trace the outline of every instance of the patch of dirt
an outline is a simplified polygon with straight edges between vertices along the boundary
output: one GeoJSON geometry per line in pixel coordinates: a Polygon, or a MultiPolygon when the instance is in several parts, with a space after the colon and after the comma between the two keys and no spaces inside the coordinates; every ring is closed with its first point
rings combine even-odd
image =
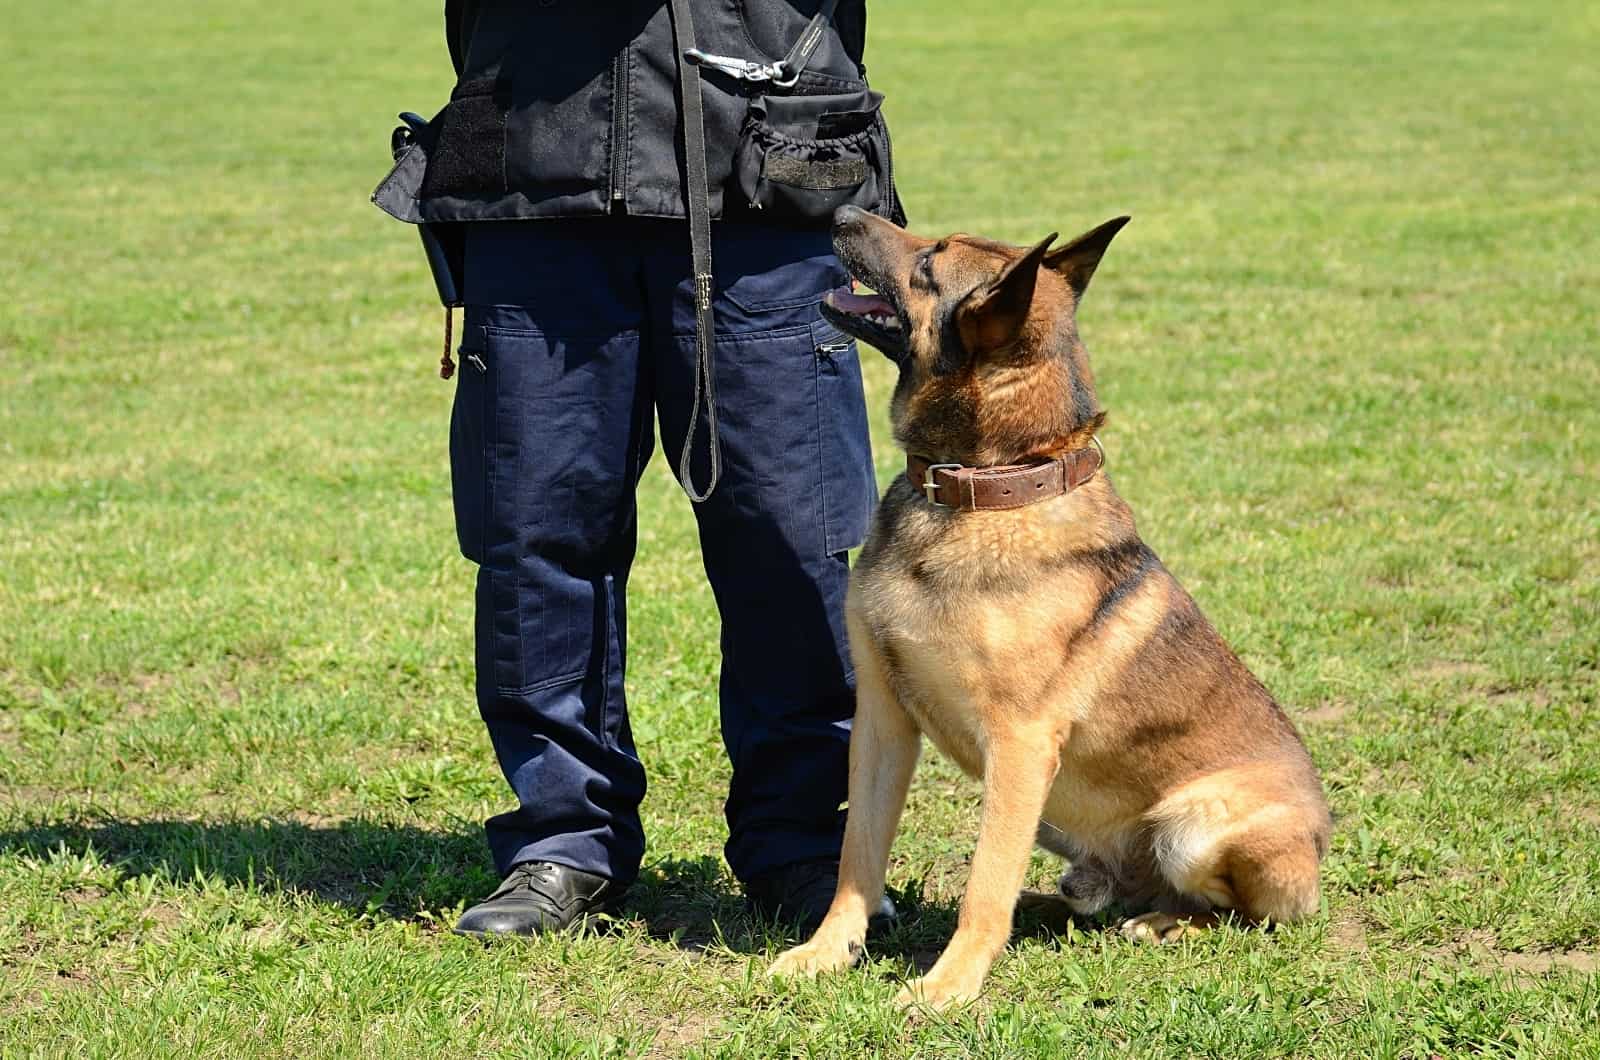
{"type": "Polygon", "coordinates": [[[152,923],[155,928],[163,933],[179,923],[183,918],[182,912],[176,905],[161,903],[149,907],[142,911],[141,919],[152,923]]]}
{"type": "Polygon", "coordinates": [[[1298,712],[1296,716],[1298,720],[1316,724],[1333,724],[1342,721],[1350,715],[1354,708],[1348,701],[1338,700],[1325,701],[1311,709],[1298,712]]]}
{"type": "Polygon", "coordinates": [[[716,1025],[716,1020],[711,1016],[700,1012],[686,1011],[674,1015],[660,1024],[647,1056],[676,1056],[705,1039],[716,1025]]]}
{"type": "Polygon", "coordinates": [[[1487,676],[1490,672],[1489,668],[1480,663],[1457,660],[1434,659],[1414,668],[1411,674],[1419,678],[1436,680],[1487,676]]]}
{"type": "Polygon", "coordinates": [[[121,714],[124,719],[136,721],[145,720],[155,715],[156,709],[149,704],[147,699],[155,697],[176,683],[173,675],[164,673],[135,673],[118,680],[104,674],[96,680],[97,684],[120,696],[131,688],[134,692],[121,702],[121,714]]]}
{"type": "Polygon", "coordinates": [[[1542,974],[1558,969],[1574,970],[1583,973],[1593,973],[1600,969],[1600,954],[1584,951],[1554,951],[1548,952],[1498,954],[1498,963],[1507,969],[1532,974],[1542,974]]]}
{"type": "Polygon", "coordinates": [[[1336,948],[1347,953],[1364,953],[1368,951],[1367,933],[1364,922],[1357,915],[1346,915],[1335,921],[1329,931],[1328,936],[1336,948]]]}
{"type": "Polygon", "coordinates": [[[10,803],[18,807],[41,803],[52,803],[69,793],[58,789],[35,785],[2,785],[0,789],[0,803],[10,803]]]}
{"type": "Polygon", "coordinates": [[[8,1002],[0,1002],[0,1017],[27,1017],[39,1010],[51,1008],[63,993],[86,989],[94,986],[94,980],[88,972],[79,969],[57,968],[54,973],[39,981],[39,985],[8,1002]]]}
{"type": "Polygon", "coordinates": [[[82,989],[91,986],[94,980],[89,973],[78,969],[57,969],[55,981],[53,985],[55,989],[82,989]]]}
{"type": "Polygon", "coordinates": [[[119,714],[121,720],[131,722],[140,722],[149,720],[156,715],[157,709],[140,699],[134,699],[120,703],[119,714]]]}
{"type": "Polygon", "coordinates": [[[1516,701],[1527,701],[1537,708],[1543,709],[1549,706],[1551,702],[1551,697],[1548,692],[1541,688],[1535,688],[1530,690],[1506,689],[1500,689],[1490,692],[1487,698],[1489,702],[1498,704],[1516,701]]]}
{"type": "Polygon", "coordinates": [[[347,814],[328,814],[296,809],[285,813],[273,815],[274,819],[287,821],[315,829],[335,829],[356,819],[347,814]]]}
{"type": "Polygon", "coordinates": [[[1600,953],[1588,950],[1508,951],[1497,948],[1493,933],[1473,930],[1452,944],[1432,950],[1433,955],[1463,960],[1483,970],[1500,970],[1531,978],[1562,969],[1590,975],[1600,970],[1600,953]]]}

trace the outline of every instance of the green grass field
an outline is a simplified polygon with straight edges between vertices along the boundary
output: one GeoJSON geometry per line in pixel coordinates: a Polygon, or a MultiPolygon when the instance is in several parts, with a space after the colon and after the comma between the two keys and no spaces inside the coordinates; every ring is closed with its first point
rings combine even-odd
{"type": "MultiPolygon", "coordinates": [[[[1600,198],[1600,13],[1591,5],[1440,3],[1289,10],[1273,5],[874,2],[868,61],[894,126],[900,179],[916,228],[1029,240],[1132,212],[1081,318],[1108,410],[1110,467],[1149,540],[1301,726],[1338,814],[1322,917],[1272,934],[1228,928],[1169,949],[1143,949],[1094,924],[1051,927],[1025,916],[980,1005],[951,1017],[907,1021],[890,998],[948,937],[974,839],[978,788],[931,754],[919,774],[889,876],[908,916],[855,973],[780,989],[761,974],[783,941],[751,925],[720,856],[726,766],[715,729],[716,617],[700,573],[688,505],[659,460],[644,483],[630,678],[635,730],[650,774],[648,865],[626,916],[604,933],[485,948],[448,933],[457,913],[494,883],[478,822],[508,804],[471,696],[470,566],[454,551],[445,445],[450,386],[435,378],[439,320],[413,234],[369,206],[395,110],[439,105],[450,87],[437,3],[130,4],[19,4],[0,27],[8,200],[0,219],[0,1054],[75,1056],[1408,1056],[1600,1056],[1600,198]]],[[[897,467],[884,425],[890,366],[866,351],[881,475],[897,467]]],[[[1040,854],[1029,883],[1047,888],[1057,870],[1040,854]]]]}

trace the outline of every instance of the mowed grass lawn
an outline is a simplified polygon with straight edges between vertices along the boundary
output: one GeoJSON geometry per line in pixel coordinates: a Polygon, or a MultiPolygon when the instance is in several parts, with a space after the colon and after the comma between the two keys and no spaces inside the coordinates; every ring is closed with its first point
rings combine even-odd
{"type": "MultiPolygon", "coordinates": [[[[434,376],[440,322],[413,234],[370,207],[395,110],[435,108],[450,89],[438,4],[290,1],[166,5],[18,4],[1,27],[7,194],[0,229],[0,1055],[1435,1056],[1600,1056],[1600,672],[1600,134],[1600,14],[1586,4],[1139,5],[874,1],[868,63],[889,104],[903,191],[917,228],[1030,240],[1130,212],[1081,317],[1108,410],[1110,469],[1150,541],[1300,725],[1338,813],[1321,917],[1274,933],[1229,928],[1171,948],[1142,949],[1096,923],[1053,925],[1025,915],[980,1004],[955,1016],[908,1021],[890,1003],[898,981],[929,962],[951,930],[975,834],[978,788],[930,753],[917,779],[889,875],[907,915],[861,970],[809,984],[773,986],[761,974],[783,940],[752,926],[720,856],[727,768],[716,733],[717,620],[700,572],[688,505],[659,460],[644,482],[630,677],[634,727],[652,782],[644,810],[652,849],[627,914],[604,933],[485,948],[449,934],[458,912],[494,884],[479,822],[509,803],[471,697],[471,579],[451,533],[445,437],[452,387],[434,376]]],[[[890,366],[864,350],[882,477],[900,466],[884,425],[890,366]]],[[[1058,867],[1040,854],[1029,884],[1047,889],[1058,867]]]]}

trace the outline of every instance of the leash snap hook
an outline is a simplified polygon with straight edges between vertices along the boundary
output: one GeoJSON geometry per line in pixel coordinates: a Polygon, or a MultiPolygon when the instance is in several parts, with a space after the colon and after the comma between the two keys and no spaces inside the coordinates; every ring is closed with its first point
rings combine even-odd
{"type": "Polygon", "coordinates": [[[690,47],[682,53],[685,60],[694,66],[706,66],[739,80],[754,83],[771,82],[781,84],[777,79],[782,71],[778,65],[764,64],[742,58],[708,53],[696,47],[690,47]]]}

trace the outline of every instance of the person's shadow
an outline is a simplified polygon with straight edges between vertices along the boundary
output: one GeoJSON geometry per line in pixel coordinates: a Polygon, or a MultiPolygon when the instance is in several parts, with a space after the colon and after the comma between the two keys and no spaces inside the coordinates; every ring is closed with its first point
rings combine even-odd
{"type": "MultiPolygon", "coordinates": [[[[488,894],[499,883],[477,826],[448,831],[358,819],[316,823],[277,819],[209,821],[104,819],[93,823],[44,822],[0,833],[0,850],[42,859],[62,850],[79,857],[91,850],[126,877],[160,876],[181,885],[216,878],[270,892],[302,894],[362,916],[429,921],[448,929],[461,908],[488,894]]],[[[703,858],[654,860],[643,868],[613,926],[617,931],[638,923],[649,936],[691,950],[759,954],[773,952],[797,940],[792,930],[752,916],[719,860],[703,858]]],[[[902,959],[925,971],[956,927],[956,903],[924,898],[920,884],[891,892],[902,914],[895,925],[869,943],[873,954],[902,959]]],[[[1065,930],[1065,914],[1037,900],[1018,914],[1018,934],[1026,936],[1050,935],[1065,930]]]]}
{"type": "Polygon", "coordinates": [[[86,822],[43,822],[0,834],[0,849],[43,859],[62,849],[79,856],[91,851],[126,877],[161,876],[182,885],[215,878],[264,890],[300,894],[362,914],[402,919],[439,917],[490,892],[497,882],[479,829],[447,831],[358,819],[313,823],[281,819],[239,819],[203,822],[173,819],[120,820],[109,818],[86,822]]]}

